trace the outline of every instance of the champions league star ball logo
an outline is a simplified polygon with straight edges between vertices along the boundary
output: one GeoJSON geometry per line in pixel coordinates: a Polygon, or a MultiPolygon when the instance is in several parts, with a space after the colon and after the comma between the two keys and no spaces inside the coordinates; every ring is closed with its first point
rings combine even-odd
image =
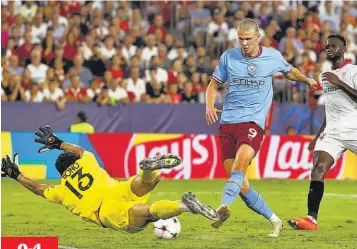
{"type": "Polygon", "coordinates": [[[250,72],[254,72],[256,70],[256,66],[254,64],[250,64],[249,66],[248,64],[248,71],[250,72]]]}

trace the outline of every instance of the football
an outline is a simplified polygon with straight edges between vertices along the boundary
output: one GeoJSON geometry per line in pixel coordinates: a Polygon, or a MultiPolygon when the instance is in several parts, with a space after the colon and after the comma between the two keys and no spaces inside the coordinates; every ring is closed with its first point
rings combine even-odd
{"type": "Polygon", "coordinates": [[[163,220],[159,220],[154,223],[154,234],[157,238],[162,239],[167,239],[165,240],[173,239],[177,238],[181,230],[181,226],[179,221],[177,217],[172,217],[174,218],[171,218],[163,220]]]}

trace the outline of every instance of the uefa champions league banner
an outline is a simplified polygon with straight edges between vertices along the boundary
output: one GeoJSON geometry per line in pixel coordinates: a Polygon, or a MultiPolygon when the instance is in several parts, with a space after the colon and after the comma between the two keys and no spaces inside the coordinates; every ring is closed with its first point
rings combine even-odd
{"type": "MultiPolygon", "coordinates": [[[[77,144],[85,149],[94,153],[100,165],[105,168],[111,176],[119,178],[126,178],[139,173],[138,163],[145,157],[152,157],[164,153],[173,153],[179,155],[183,161],[181,165],[172,169],[167,169],[160,172],[161,177],[165,179],[213,179],[226,178],[227,176],[222,163],[218,136],[202,134],[126,134],[118,133],[99,133],[90,135],[67,133],[56,133],[64,141],[77,144]]],[[[311,137],[299,136],[266,136],[260,150],[249,167],[247,175],[251,179],[309,179],[312,165],[312,155],[307,149],[311,137]]],[[[2,132],[2,156],[15,152],[19,152],[20,164],[20,169],[31,176],[38,179],[53,178],[60,178],[54,166],[55,160],[61,151],[52,151],[40,154],[36,152],[40,145],[33,142],[33,133],[2,132]]],[[[341,156],[327,175],[326,179],[357,179],[357,158],[354,154],[347,152],[341,156]]]]}

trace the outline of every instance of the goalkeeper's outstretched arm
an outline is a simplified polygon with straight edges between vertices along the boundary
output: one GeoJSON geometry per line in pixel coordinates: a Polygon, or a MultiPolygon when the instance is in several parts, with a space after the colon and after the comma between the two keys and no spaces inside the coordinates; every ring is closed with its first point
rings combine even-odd
{"type": "Polygon", "coordinates": [[[1,165],[1,172],[2,170],[1,176],[4,177],[9,177],[19,182],[20,183],[29,190],[35,194],[44,197],[44,191],[49,187],[53,187],[50,185],[44,184],[40,184],[35,180],[31,178],[26,176],[22,173],[20,171],[18,165],[19,165],[18,154],[19,153],[14,153],[12,162],[8,154],[6,157],[2,158],[1,165]]]}
{"type": "Polygon", "coordinates": [[[80,147],[76,145],[65,142],[62,142],[60,146],[60,149],[63,150],[69,151],[77,155],[78,157],[82,157],[84,152],[86,151],[80,147]]]}
{"type": "Polygon", "coordinates": [[[39,183],[35,180],[29,177],[24,175],[25,174],[20,173],[17,178],[16,180],[33,193],[40,196],[44,197],[44,191],[49,187],[54,187],[51,185],[45,184],[41,184],[39,183]]]}

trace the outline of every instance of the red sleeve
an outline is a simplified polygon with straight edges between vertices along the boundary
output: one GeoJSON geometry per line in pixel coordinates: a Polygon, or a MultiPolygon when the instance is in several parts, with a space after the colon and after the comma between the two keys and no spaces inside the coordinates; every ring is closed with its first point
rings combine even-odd
{"type": "Polygon", "coordinates": [[[155,28],[153,25],[151,26],[150,27],[148,31],[147,34],[154,34],[155,28]]]}
{"type": "Polygon", "coordinates": [[[81,88],[80,93],[82,95],[87,95],[87,89],[85,88],[81,88]]]}

